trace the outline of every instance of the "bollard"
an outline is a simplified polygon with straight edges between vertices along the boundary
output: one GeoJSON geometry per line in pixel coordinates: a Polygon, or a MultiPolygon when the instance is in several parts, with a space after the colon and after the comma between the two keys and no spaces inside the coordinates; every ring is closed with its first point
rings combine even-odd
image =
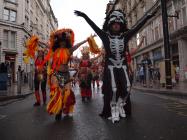
{"type": "Polygon", "coordinates": [[[34,76],[32,71],[31,73],[31,90],[33,90],[34,86],[34,82],[33,78],[34,76]]]}
{"type": "Polygon", "coordinates": [[[146,71],[146,77],[145,81],[147,86],[148,87],[150,83],[149,82],[149,71],[147,63],[145,67],[146,71]]]}
{"type": "Polygon", "coordinates": [[[28,83],[29,81],[29,86],[30,90],[33,90],[33,76],[32,72],[29,72],[29,79],[28,83]]]}
{"type": "Polygon", "coordinates": [[[21,75],[21,71],[18,71],[17,76],[17,93],[20,94],[21,94],[21,86],[22,80],[21,75]]]}

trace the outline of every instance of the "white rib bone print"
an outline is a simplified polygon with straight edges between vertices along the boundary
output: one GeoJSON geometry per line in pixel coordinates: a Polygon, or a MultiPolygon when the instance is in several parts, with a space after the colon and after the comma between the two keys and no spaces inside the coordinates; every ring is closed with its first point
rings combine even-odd
{"type": "Polygon", "coordinates": [[[111,53],[116,57],[114,58],[118,61],[122,59],[122,56],[124,52],[124,38],[120,38],[120,36],[116,36],[118,37],[110,38],[110,47],[111,53]]]}

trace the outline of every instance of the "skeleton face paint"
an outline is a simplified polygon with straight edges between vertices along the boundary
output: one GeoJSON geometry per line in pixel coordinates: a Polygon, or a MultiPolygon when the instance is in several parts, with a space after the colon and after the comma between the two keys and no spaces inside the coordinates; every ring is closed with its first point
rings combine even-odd
{"type": "Polygon", "coordinates": [[[109,24],[110,24],[114,22],[120,23],[124,24],[125,22],[125,18],[123,14],[124,13],[122,13],[119,11],[114,11],[110,14],[109,19],[108,25],[109,24]]]}

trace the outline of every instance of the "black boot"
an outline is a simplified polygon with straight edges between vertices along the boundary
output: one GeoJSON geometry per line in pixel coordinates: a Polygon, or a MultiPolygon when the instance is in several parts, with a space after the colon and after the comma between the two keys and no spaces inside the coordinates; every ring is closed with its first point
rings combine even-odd
{"type": "Polygon", "coordinates": [[[82,97],[82,102],[85,102],[85,97],[82,97]]]}
{"type": "Polygon", "coordinates": [[[60,113],[56,115],[55,118],[56,121],[60,121],[62,117],[61,118],[61,113],[60,113]]]}
{"type": "Polygon", "coordinates": [[[35,106],[40,106],[40,103],[38,102],[36,102],[32,105],[35,106]]]}

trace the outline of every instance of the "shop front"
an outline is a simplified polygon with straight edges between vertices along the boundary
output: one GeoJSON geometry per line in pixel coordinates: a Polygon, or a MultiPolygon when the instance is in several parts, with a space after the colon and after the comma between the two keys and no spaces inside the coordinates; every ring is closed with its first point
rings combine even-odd
{"type": "Polygon", "coordinates": [[[15,82],[16,69],[15,71],[16,65],[15,67],[16,63],[16,54],[6,53],[5,54],[5,61],[7,65],[8,75],[9,80],[9,84],[13,83],[14,82],[15,82]]]}

